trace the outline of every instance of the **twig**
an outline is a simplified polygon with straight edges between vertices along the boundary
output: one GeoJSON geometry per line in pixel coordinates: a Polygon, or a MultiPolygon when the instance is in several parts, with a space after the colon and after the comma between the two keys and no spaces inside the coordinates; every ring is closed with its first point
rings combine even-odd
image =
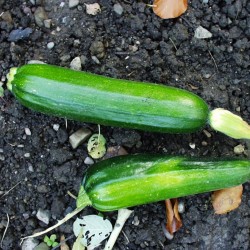
{"type": "Polygon", "coordinates": [[[9,226],[9,217],[8,213],[6,213],[7,217],[7,224],[2,237],[0,245],[1,245],[1,249],[2,248],[4,247],[2,246],[4,238],[6,234],[7,230],[9,226]]]}
{"type": "Polygon", "coordinates": [[[10,189],[4,193],[1,197],[2,198],[5,196],[11,191],[18,185],[23,181],[20,181],[16,184],[10,189]]]}
{"type": "Polygon", "coordinates": [[[169,39],[173,45],[176,51],[178,50],[175,44],[171,38],[169,38],[169,39]]]}
{"type": "Polygon", "coordinates": [[[208,51],[215,65],[217,72],[219,71],[218,68],[218,66],[213,56],[210,51],[209,49],[208,51]]]}

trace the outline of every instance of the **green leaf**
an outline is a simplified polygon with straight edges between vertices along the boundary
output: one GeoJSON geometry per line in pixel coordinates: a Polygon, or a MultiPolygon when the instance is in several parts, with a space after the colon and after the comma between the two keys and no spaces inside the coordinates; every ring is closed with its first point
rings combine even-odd
{"type": "Polygon", "coordinates": [[[50,240],[54,242],[55,241],[57,237],[56,234],[53,234],[50,236],[50,240]]]}
{"type": "Polygon", "coordinates": [[[50,241],[49,237],[47,235],[44,237],[44,241],[46,244],[49,240],[50,241]]]}
{"type": "Polygon", "coordinates": [[[59,243],[57,242],[53,242],[52,247],[56,247],[59,243]]]}

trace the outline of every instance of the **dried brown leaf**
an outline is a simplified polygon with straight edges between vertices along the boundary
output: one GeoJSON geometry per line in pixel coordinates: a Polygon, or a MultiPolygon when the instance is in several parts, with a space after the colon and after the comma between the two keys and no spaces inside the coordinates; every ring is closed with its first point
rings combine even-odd
{"type": "Polygon", "coordinates": [[[241,185],[234,187],[216,191],[212,193],[212,204],[216,214],[224,214],[229,212],[235,209],[240,205],[241,201],[242,194],[243,190],[243,186],[241,185]]]}
{"type": "Polygon", "coordinates": [[[187,0],[155,0],[153,4],[153,10],[155,14],[164,19],[175,18],[179,16],[185,12],[187,10],[188,2],[187,0]]]}
{"type": "Polygon", "coordinates": [[[60,238],[60,244],[61,242],[60,250],[70,250],[69,246],[65,243],[65,238],[63,234],[60,238]]]}
{"type": "Polygon", "coordinates": [[[111,146],[113,147],[109,147],[108,146],[107,151],[104,157],[103,156],[103,160],[117,156],[123,155],[127,155],[128,154],[126,150],[121,146],[111,146]]]}
{"type": "Polygon", "coordinates": [[[171,234],[175,233],[177,231],[182,227],[182,223],[178,210],[178,200],[176,199],[167,199],[169,200],[165,200],[166,208],[167,223],[166,225],[167,231],[171,234]]]}

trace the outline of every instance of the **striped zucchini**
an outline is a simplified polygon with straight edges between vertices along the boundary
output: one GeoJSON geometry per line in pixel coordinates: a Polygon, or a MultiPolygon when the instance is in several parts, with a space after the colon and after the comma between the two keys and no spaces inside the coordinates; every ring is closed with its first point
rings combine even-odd
{"type": "Polygon", "coordinates": [[[206,124],[209,112],[207,104],[199,97],[187,91],[180,89],[157,84],[137,82],[114,79],[85,72],[80,72],[60,67],[44,64],[32,64],[22,66],[18,68],[12,68],[8,76],[9,80],[7,86],[24,106],[43,113],[80,121],[112,126],[116,126],[157,132],[180,133],[193,132],[200,129],[206,124]]]}
{"type": "Polygon", "coordinates": [[[212,191],[226,188],[238,185],[243,183],[250,179],[250,160],[226,160],[196,159],[178,156],[163,156],[139,154],[135,155],[121,156],[102,161],[92,166],[88,169],[81,186],[77,200],[77,207],[80,208],[89,205],[101,211],[111,211],[133,206],[155,202],[162,200],[212,191]]]}

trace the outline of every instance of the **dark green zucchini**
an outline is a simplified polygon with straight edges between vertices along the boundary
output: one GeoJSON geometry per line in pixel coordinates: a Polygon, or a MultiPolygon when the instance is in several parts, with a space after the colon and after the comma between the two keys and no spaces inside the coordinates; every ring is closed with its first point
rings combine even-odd
{"type": "Polygon", "coordinates": [[[184,90],[157,84],[136,82],[114,79],[89,73],[74,71],[69,69],[43,64],[31,65],[33,64],[11,69],[8,78],[9,80],[7,86],[24,106],[44,113],[75,120],[113,126],[117,126],[150,131],[176,133],[181,133],[192,132],[201,129],[207,121],[209,112],[207,104],[199,97],[189,92],[184,90]]]}
{"type": "Polygon", "coordinates": [[[111,211],[133,206],[155,202],[167,199],[180,197],[222,189],[238,185],[243,183],[250,179],[250,160],[213,160],[195,159],[177,156],[130,155],[117,157],[102,161],[92,166],[88,169],[79,192],[77,200],[77,207],[80,208],[89,205],[101,211],[111,211]]]}

